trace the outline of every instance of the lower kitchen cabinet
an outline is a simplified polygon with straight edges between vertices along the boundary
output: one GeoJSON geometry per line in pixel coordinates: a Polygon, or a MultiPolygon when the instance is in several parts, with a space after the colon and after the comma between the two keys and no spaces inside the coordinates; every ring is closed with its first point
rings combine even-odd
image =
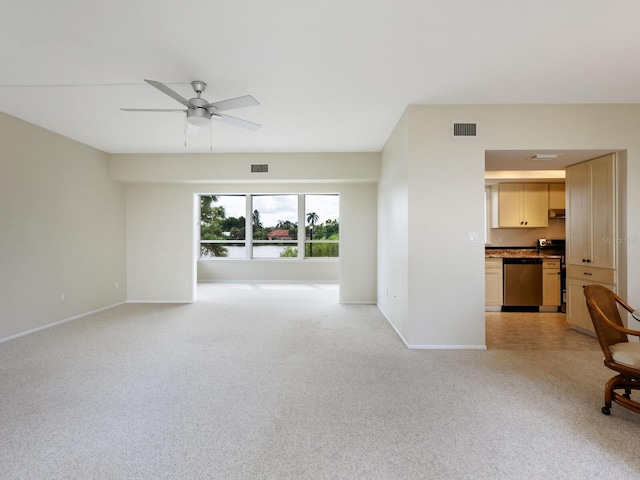
{"type": "Polygon", "coordinates": [[[560,260],[544,260],[542,267],[542,306],[548,306],[557,307],[561,305],[561,281],[560,260]]]}
{"type": "Polygon", "coordinates": [[[601,285],[615,292],[615,284],[589,280],[581,278],[575,278],[567,277],[566,283],[567,293],[567,320],[569,324],[579,328],[590,332],[594,332],[594,328],[586,305],[586,301],[583,290],[586,285],[596,284],[601,285]]]}
{"type": "Polygon", "coordinates": [[[486,310],[499,310],[503,303],[503,263],[501,258],[487,258],[485,261],[485,302],[486,310]]]}

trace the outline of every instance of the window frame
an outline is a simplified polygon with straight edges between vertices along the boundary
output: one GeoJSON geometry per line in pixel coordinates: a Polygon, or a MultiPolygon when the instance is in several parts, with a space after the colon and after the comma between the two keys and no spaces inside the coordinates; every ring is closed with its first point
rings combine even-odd
{"type": "Polygon", "coordinates": [[[340,219],[339,214],[340,194],[335,193],[219,193],[198,193],[198,221],[201,222],[201,202],[200,198],[204,196],[223,197],[227,196],[244,197],[245,203],[245,240],[203,240],[201,232],[198,242],[200,248],[199,252],[202,252],[202,244],[243,244],[245,252],[244,256],[228,257],[203,257],[199,254],[198,261],[301,261],[340,261],[340,248],[339,229],[337,240],[318,239],[307,240],[307,232],[306,213],[305,209],[307,196],[321,195],[334,196],[338,197],[338,217],[333,220],[338,220],[338,230],[340,219]],[[297,196],[298,201],[297,206],[297,240],[254,240],[254,222],[253,218],[254,206],[253,197],[263,196],[297,196]],[[257,257],[253,256],[254,245],[273,245],[274,243],[290,245],[297,248],[297,257],[257,257]],[[305,255],[307,246],[311,244],[337,244],[338,256],[329,256],[317,257],[305,255]]]}

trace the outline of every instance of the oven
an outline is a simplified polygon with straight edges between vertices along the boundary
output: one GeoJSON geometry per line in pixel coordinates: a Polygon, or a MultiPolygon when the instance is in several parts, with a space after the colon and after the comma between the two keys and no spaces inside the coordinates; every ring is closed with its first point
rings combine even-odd
{"type": "Polygon", "coordinates": [[[560,263],[561,267],[560,271],[561,305],[561,311],[566,313],[566,274],[565,251],[566,244],[565,239],[554,239],[542,238],[537,241],[538,253],[544,255],[556,255],[560,256],[560,263]]]}

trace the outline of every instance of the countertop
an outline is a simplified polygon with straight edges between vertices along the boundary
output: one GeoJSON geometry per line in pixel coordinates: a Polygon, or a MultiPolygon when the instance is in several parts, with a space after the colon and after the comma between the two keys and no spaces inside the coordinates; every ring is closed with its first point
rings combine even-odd
{"type": "Polygon", "coordinates": [[[562,255],[543,253],[545,252],[539,253],[536,247],[528,248],[516,248],[494,247],[485,247],[485,258],[536,258],[557,259],[561,259],[562,255]]]}

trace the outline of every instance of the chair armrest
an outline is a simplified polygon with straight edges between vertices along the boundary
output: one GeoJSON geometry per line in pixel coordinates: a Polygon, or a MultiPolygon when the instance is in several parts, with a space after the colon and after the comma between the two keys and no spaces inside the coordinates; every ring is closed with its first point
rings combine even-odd
{"type": "MultiPolygon", "coordinates": [[[[599,307],[592,302],[591,303],[591,307],[595,309],[598,313],[604,322],[610,327],[620,332],[633,336],[640,337],[640,331],[632,330],[627,328],[621,327],[614,323],[609,320],[599,307]]],[[[624,307],[631,312],[633,312],[632,308],[622,302],[624,307]]]]}

